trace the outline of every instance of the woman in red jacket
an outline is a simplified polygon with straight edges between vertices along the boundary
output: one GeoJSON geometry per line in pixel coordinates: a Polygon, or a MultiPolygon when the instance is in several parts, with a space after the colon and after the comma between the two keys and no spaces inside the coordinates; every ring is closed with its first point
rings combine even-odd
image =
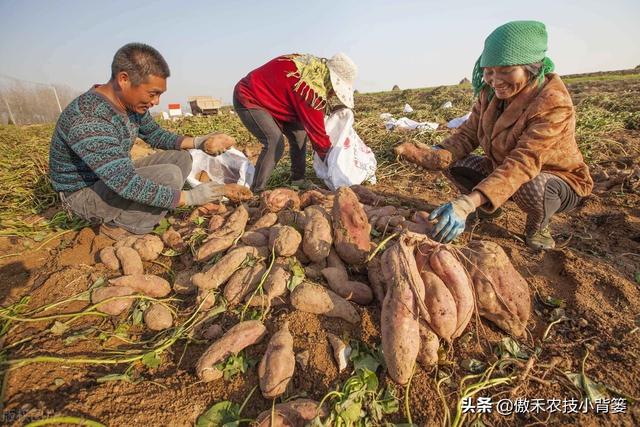
{"type": "Polygon", "coordinates": [[[233,99],[234,109],[245,126],[263,145],[262,150],[257,162],[252,188],[254,192],[264,191],[268,179],[284,151],[284,135],[288,138],[291,158],[291,179],[293,185],[301,185],[304,181],[306,161],[306,146],[309,138],[315,152],[323,159],[331,147],[331,143],[325,129],[324,120],[325,112],[329,110],[329,98],[334,94],[347,108],[353,108],[353,85],[357,72],[357,67],[350,58],[343,53],[339,53],[328,59],[307,55],[296,54],[277,57],[260,67],[252,71],[235,86],[233,99]]]}

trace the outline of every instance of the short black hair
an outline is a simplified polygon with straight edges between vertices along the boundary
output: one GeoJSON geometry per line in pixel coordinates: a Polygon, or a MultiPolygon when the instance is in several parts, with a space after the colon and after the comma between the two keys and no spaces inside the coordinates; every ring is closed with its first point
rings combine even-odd
{"type": "Polygon", "coordinates": [[[146,81],[149,75],[154,75],[162,78],[166,78],[170,76],[169,66],[161,54],[154,48],[148,45],[141,43],[128,43],[119,49],[114,56],[111,67],[111,79],[115,79],[118,73],[125,71],[131,80],[133,85],[138,85],[146,81]]]}

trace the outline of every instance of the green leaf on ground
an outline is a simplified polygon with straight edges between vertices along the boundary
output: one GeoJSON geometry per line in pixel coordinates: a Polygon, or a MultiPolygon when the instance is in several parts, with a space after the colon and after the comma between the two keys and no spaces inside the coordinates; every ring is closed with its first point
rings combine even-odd
{"type": "Polygon", "coordinates": [[[197,418],[195,425],[197,427],[230,427],[239,425],[240,407],[238,404],[228,401],[223,401],[216,403],[212,406],[204,413],[197,418]]]}

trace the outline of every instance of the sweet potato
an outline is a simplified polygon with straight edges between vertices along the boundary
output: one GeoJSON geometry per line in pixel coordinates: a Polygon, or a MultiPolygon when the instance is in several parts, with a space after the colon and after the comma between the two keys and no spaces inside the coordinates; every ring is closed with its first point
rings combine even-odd
{"type": "Polygon", "coordinates": [[[346,267],[344,263],[333,248],[332,248],[327,258],[327,266],[330,267],[334,267],[342,269],[346,271],[346,267]]]}
{"type": "Polygon", "coordinates": [[[291,256],[295,254],[302,240],[302,237],[299,232],[295,230],[295,228],[288,226],[276,226],[271,228],[269,239],[269,247],[274,249],[276,256],[291,256]]]}
{"type": "Polygon", "coordinates": [[[202,310],[208,310],[214,307],[216,302],[216,293],[212,290],[202,289],[198,288],[198,294],[196,300],[196,306],[201,307],[202,310]]]}
{"type": "Polygon", "coordinates": [[[367,265],[367,272],[370,286],[377,301],[381,304],[383,303],[386,292],[386,285],[384,276],[382,271],[381,260],[381,256],[376,256],[371,259],[367,265]]]}
{"type": "Polygon", "coordinates": [[[326,262],[322,262],[320,263],[310,263],[304,267],[305,276],[315,281],[319,280],[323,278],[321,271],[326,267],[326,262]]]}
{"type": "Polygon", "coordinates": [[[225,283],[248,257],[252,257],[257,258],[258,254],[257,248],[249,246],[245,246],[231,250],[209,269],[204,272],[196,273],[192,278],[192,283],[201,289],[217,289],[221,284],[225,283]]]}
{"type": "Polygon", "coordinates": [[[254,231],[258,230],[262,228],[267,228],[271,227],[277,223],[278,219],[278,215],[272,212],[268,212],[259,218],[252,224],[246,229],[249,231],[254,231]]]}
{"type": "Polygon", "coordinates": [[[215,340],[221,337],[224,333],[224,332],[220,324],[215,323],[210,325],[206,328],[202,334],[202,338],[209,340],[215,340]]]}
{"type": "Polygon", "coordinates": [[[305,209],[306,222],[303,235],[302,248],[304,252],[311,261],[315,263],[321,262],[327,258],[331,249],[333,241],[331,225],[323,209],[316,206],[311,206],[305,209]]]}
{"type": "Polygon", "coordinates": [[[102,249],[99,253],[99,259],[108,269],[116,271],[120,270],[120,262],[117,257],[115,253],[116,249],[112,246],[109,246],[102,249]]]}
{"type": "Polygon", "coordinates": [[[249,188],[243,185],[237,184],[224,184],[224,196],[231,201],[235,203],[244,202],[252,199],[253,194],[249,188]]]}
{"type": "Polygon", "coordinates": [[[296,191],[286,188],[278,188],[270,191],[263,191],[261,194],[261,205],[264,211],[269,212],[278,212],[284,209],[300,210],[300,199],[296,191]]]}
{"type": "Polygon", "coordinates": [[[204,262],[225,251],[232,246],[237,237],[232,234],[219,237],[214,237],[205,241],[197,250],[195,258],[197,261],[204,262]]]}
{"type": "Polygon", "coordinates": [[[453,159],[450,151],[442,149],[436,150],[423,144],[415,144],[408,142],[400,145],[394,148],[395,155],[402,157],[410,162],[418,165],[428,170],[437,171],[441,171],[447,169],[450,165],[453,159]]]}
{"type": "Polygon", "coordinates": [[[133,235],[117,241],[113,246],[116,250],[117,249],[121,247],[132,247],[133,245],[141,236],[137,235],[133,235]]]}
{"type": "Polygon", "coordinates": [[[160,331],[169,328],[173,325],[173,316],[171,312],[168,308],[161,304],[157,303],[152,303],[145,311],[143,317],[145,325],[150,329],[154,331],[160,331]]]}
{"type": "Polygon", "coordinates": [[[338,366],[338,372],[342,372],[347,367],[348,363],[348,359],[351,353],[351,348],[346,344],[338,337],[331,333],[327,333],[327,337],[333,353],[334,358],[338,366]]]}
{"type": "MultiPolygon", "coordinates": [[[[133,289],[123,286],[117,287],[113,286],[111,287],[102,287],[93,290],[91,294],[91,301],[93,304],[97,304],[110,298],[127,296],[136,293],[133,289]]],[[[97,310],[103,313],[116,316],[128,310],[132,305],[134,298],[117,298],[110,301],[105,302],[96,306],[97,310]]]]}
{"type": "Polygon", "coordinates": [[[264,283],[263,287],[265,292],[261,295],[255,295],[250,299],[251,295],[248,295],[245,299],[250,306],[267,306],[282,303],[282,298],[287,291],[287,284],[290,278],[290,274],[286,269],[283,262],[276,261],[264,283]]]}
{"type": "Polygon", "coordinates": [[[229,306],[232,307],[238,304],[243,298],[256,289],[266,269],[265,265],[261,263],[256,263],[254,266],[241,268],[234,273],[229,279],[224,288],[223,294],[229,306]]]}
{"type": "Polygon", "coordinates": [[[303,230],[306,224],[306,217],[303,212],[298,211],[289,209],[283,209],[277,213],[278,220],[277,221],[278,224],[286,226],[291,226],[303,230]]]}
{"type": "Polygon", "coordinates": [[[324,406],[319,408],[319,403],[315,401],[307,399],[297,399],[284,403],[276,404],[273,410],[273,415],[271,409],[266,410],[258,415],[256,422],[256,427],[305,427],[317,416],[322,418],[328,416],[328,411],[324,406]],[[272,414],[274,419],[272,421],[272,414]]]}
{"type": "Polygon", "coordinates": [[[432,225],[428,223],[427,224],[423,223],[418,223],[411,221],[404,221],[401,226],[402,228],[411,232],[425,235],[429,234],[432,228],[432,225]]]}
{"type": "Polygon", "coordinates": [[[390,205],[379,207],[364,207],[365,211],[369,220],[373,217],[377,217],[388,216],[396,215],[397,211],[397,207],[390,205]]]}
{"type": "Polygon", "coordinates": [[[181,235],[175,230],[171,226],[162,234],[161,238],[164,244],[170,248],[174,250],[180,252],[182,251],[187,247],[181,235]]]}
{"type": "Polygon", "coordinates": [[[196,176],[196,178],[199,182],[204,183],[212,181],[208,173],[204,170],[202,170],[196,176]]]}
{"type": "Polygon", "coordinates": [[[472,318],[474,307],[474,296],[472,286],[467,273],[463,265],[446,249],[442,246],[433,250],[429,259],[430,266],[435,274],[437,274],[447,287],[453,296],[456,306],[456,329],[451,338],[455,338],[461,335],[472,318]]]}
{"type": "Polygon", "coordinates": [[[368,221],[365,213],[354,192],[347,187],[342,187],[337,190],[333,207],[332,213],[334,237],[334,244],[336,251],[342,260],[349,264],[361,264],[365,262],[370,248],[370,235],[371,227],[368,221]]]}
{"type": "Polygon", "coordinates": [[[257,247],[262,246],[267,246],[269,240],[267,236],[262,233],[258,231],[246,231],[239,240],[247,246],[253,246],[257,247]]]}
{"type": "Polygon", "coordinates": [[[212,215],[208,223],[207,230],[211,233],[219,229],[223,226],[225,222],[225,218],[224,216],[219,214],[214,214],[216,215],[212,215]]]}
{"type": "Polygon", "coordinates": [[[382,206],[385,202],[385,197],[376,194],[368,188],[364,186],[360,185],[353,185],[349,188],[357,195],[357,197],[361,203],[373,206],[382,206]]]}
{"type": "Polygon", "coordinates": [[[274,399],[284,393],[293,375],[295,367],[295,355],[293,351],[293,338],[289,330],[287,321],[270,339],[265,353],[258,366],[259,383],[262,394],[266,399],[274,399]]]}
{"type": "Polygon", "coordinates": [[[304,209],[312,205],[322,205],[327,200],[327,196],[317,190],[309,190],[305,192],[300,196],[300,209],[304,209]]]}
{"type": "Polygon", "coordinates": [[[249,215],[245,205],[239,205],[227,218],[224,225],[211,233],[198,250],[195,257],[197,261],[206,261],[212,258],[216,255],[226,250],[233,245],[233,242],[243,234],[249,215]]]}
{"type": "Polygon", "coordinates": [[[471,277],[476,293],[476,301],[479,313],[483,317],[491,321],[506,332],[515,336],[521,336],[525,331],[527,322],[531,312],[531,302],[528,283],[512,265],[507,255],[501,247],[495,243],[487,241],[472,241],[462,251],[466,257],[464,263],[471,277]]]}
{"type": "Polygon", "coordinates": [[[145,274],[122,276],[108,281],[115,286],[122,286],[130,288],[137,292],[150,297],[159,298],[167,296],[171,290],[169,283],[164,279],[155,275],[145,274]]]}
{"type": "Polygon", "coordinates": [[[178,294],[185,295],[189,295],[193,294],[197,292],[197,287],[191,283],[191,277],[194,273],[194,269],[186,269],[176,273],[173,284],[173,290],[178,294]]]}
{"type": "Polygon", "coordinates": [[[164,248],[164,245],[161,239],[156,235],[151,234],[147,234],[142,237],[135,242],[132,247],[138,252],[142,260],[147,261],[152,261],[158,258],[164,248]]]}
{"type": "Polygon", "coordinates": [[[125,275],[144,274],[143,264],[140,256],[137,251],[130,247],[121,247],[115,250],[115,254],[119,261],[122,267],[123,273],[125,275]]]}
{"type": "Polygon", "coordinates": [[[425,291],[424,301],[430,316],[428,323],[431,329],[440,337],[446,341],[450,342],[457,327],[457,311],[456,302],[448,287],[442,281],[439,276],[434,273],[429,263],[429,258],[432,250],[420,245],[416,251],[415,260],[423,282],[425,291]]]}
{"type": "Polygon", "coordinates": [[[375,222],[371,221],[375,229],[381,231],[390,229],[394,229],[404,223],[405,219],[402,215],[394,215],[392,216],[382,216],[377,218],[375,222]]]}
{"type": "Polygon", "coordinates": [[[381,261],[384,276],[387,281],[387,291],[383,302],[381,314],[381,333],[383,354],[387,365],[388,373],[392,380],[403,385],[409,381],[420,349],[419,319],[418,300],[424,296],[424,287],[413,254],[413,245],[408,243],[405,235],[401,235],[397,242],[383,253],[381,261]]]}
{"type": "Polygon", "coordinates": [[[373,294],[370,287],[363,283],[349,280],[347,272],[338,268],[329,267],[322,270],[321,272],[332,290],[342,297],[348,300],[353,301],[361,305],[368,305],[373,299],[373,294]]]}
{"type": "Polygon", "coordinates": [[[304,282],[296,287],[291,294],[291,303],[293,307],[301,311],[317,314],[321,314],[330,317],[337,317],[354,324],[359,322],[360,316],[353,306],[345,299],[336,294],[332,291],[322,286],[307,282],[304,282]]]}
{"type": "Polygon", "coordinates": [[[212,381],[221,378],[224,373],[215,367],[216,364],[225,360],[228,356],[236,354],[245,348],[261,341],[265,336],[267,332],[263,324],[255,319],[238,323],[232,327],[219,339],[210,345],[209,347],[197,362],[196,369],[197,376],[204,382],[212,381]]]}
{"type": "Polygon", "coordinates": [[[438,337],[423,320],[420,320],[419,328],[420,336],[420,349],[418,354],[417,361],[425,368],[438,364],[438,357],[439,341],[438,337]]]}

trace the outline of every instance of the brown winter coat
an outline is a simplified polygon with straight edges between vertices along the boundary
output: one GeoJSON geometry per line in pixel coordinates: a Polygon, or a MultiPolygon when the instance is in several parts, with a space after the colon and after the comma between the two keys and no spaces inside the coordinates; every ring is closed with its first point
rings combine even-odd
{"type": "Polygon", "coordinates": [[[439,145],[452,153],[454,161],[464,158],[480,145],[493,164],[494,171],[474,188],[485,195],[490,203],[484,207],[490,211],[495,210],[511,197],[522,185],[539,175],[541,171],[559,176],[572,187],[579,196],[584,197],[591,193],[593,182],[575,139],[575,113],[569,93],[558,75],[548,74],[541,89],[535,82],[522,90],[500,114],[501,101],[495,96],[489,101],[488,90],[483,90],[472,111],[470,118],[460,127],[459,131],[439,145]]]}

